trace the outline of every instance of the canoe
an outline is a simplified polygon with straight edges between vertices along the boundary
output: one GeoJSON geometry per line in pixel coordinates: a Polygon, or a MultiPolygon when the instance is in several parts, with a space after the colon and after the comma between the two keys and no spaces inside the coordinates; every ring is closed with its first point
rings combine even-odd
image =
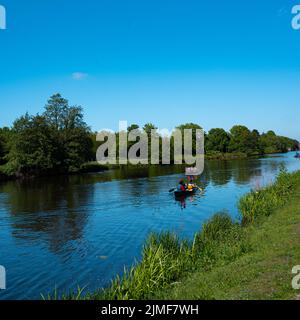
{"type": "Polygon", "coordinates": [[[194,187],[196,188],[192,188],[194,189],[190,191],[186,190],[187,191],[176,191],[178,190],[174,191],[174,193],[175,197],[177,198],[190,196],[195,194],[198,189],[199,188],[194,187]]]}

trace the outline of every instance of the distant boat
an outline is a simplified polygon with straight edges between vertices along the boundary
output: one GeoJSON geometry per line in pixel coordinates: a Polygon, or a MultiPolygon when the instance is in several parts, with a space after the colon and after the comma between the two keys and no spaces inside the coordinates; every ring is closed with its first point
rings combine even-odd
{"type": "Polygon", "coordinates": [[[295,158],[300,158],[300,153],[297,152],[295,156],[295,158]]]}

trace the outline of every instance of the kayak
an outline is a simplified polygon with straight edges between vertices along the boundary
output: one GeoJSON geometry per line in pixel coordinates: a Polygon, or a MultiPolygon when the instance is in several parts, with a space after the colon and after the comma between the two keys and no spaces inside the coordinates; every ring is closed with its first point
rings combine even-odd
{"type": "Polygon", "coordinates": [[[190,190],[182,191],[174,191],[174,194],[176,198],[185,197],[192,195],[194,195],[198,189],[196,186],[194,189],[193,187],[193,189],[189,191],[190,190]]]}

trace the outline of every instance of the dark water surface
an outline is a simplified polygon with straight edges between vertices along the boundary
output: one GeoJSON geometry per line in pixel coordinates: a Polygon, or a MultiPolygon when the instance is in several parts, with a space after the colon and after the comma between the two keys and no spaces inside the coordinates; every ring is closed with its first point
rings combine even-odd
{"type": "Polygon", "coordinates": [[[7,290],[0,291],[0,299],[39,299],[41,293],[47,293],[56,287],[60,290],[71,290],[80,285],[91,290],[104,286],[118,273],[123,271],[124,265],[129,266],[140,257],[141,249],[148,234],[153,231],[171,230],[177,232],[180,236],[191,238],[201,227],[202,223],[218,211],[226,210],[235,218],[239,218],[236,205],[239,198],[249,190],[272,182],[283,163],[289,171],[300,169],[300,161],[294,158],[294,153],[256,159],[224,162],[212,161],[206,162],[206,169],[199,183],[205,191],[203,195],[199,194],[183,203],[177,201],[167,191],[176,185],[177,181],[182,175],[178,169],[168,167],[162,168],[119,170],[97,174],[41,179],[25,182],[9,182],[0,184],[0,264],[7,269],[7,290]]]}

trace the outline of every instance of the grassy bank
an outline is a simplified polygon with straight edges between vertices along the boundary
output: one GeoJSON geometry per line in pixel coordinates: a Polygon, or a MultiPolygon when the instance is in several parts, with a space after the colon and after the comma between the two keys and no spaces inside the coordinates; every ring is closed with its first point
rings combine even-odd
{"type": "Polygon", "coordinates": [[[202,226],[202,230],[196,234],[193,241],[181,240],[173,233],[152,234],[144,247],[141,261],[137,263],[129,270],[125,270],[123,276],[117,276],[108,287],[93,293],[85,293],[80,290],[78,294],[63,295],[63,299],[146,299],[150,298],[169,299],[190,299],[281,298],[291,298],[295,297],[295,291],[291,289],[291,270],[294,265],[300,264],[300,249],[297,245],[300,238],[300,172],[291,174],[282,171],[279,175],[275,184],[260,190],[249,193],[240,200],[239,206],[243,220],[242,224],[234,222],[225,212],[217,214],[202,226]]]}
{"type": "Polygon", "coordinates": [[[291,202],[283,208],[275,210],[271,216],[263,219],[259,225],[250,225],[245,228],[248,246],[250,250],[241,256],[227,264],[217,264],[214,268],[207,272],[199,270],[186,276],[178,283],[153,295],[157,299],[197,299],[228,300],[271,300],[278,299],[293,300],[300,296],[300,292],[293,289],[291,285],[292,278],[296,276],[291,273],[293,266],[300,264],[300,249],[299,245],[300,239],[300,187],[291,199],[291,202]]]}
{"type": "Polygon", "coordinates": [[[291,283],[293,276],[291,272],[293,266],[300,264],[300,249],[299,245],[300,235],[300,172],[292,174],[281,173],[275,184],[263,190],[251,192],[241,199],[239,205],[243,218],[243,224],[240,228],[246,240],[246,250],[242,255],[228,263],[218,263],[211,269],[205,272],[201,269],[189,274],[174,285],[153,295],[157,299],[295,299],[299,293],[292,288],[291,283]]]}

